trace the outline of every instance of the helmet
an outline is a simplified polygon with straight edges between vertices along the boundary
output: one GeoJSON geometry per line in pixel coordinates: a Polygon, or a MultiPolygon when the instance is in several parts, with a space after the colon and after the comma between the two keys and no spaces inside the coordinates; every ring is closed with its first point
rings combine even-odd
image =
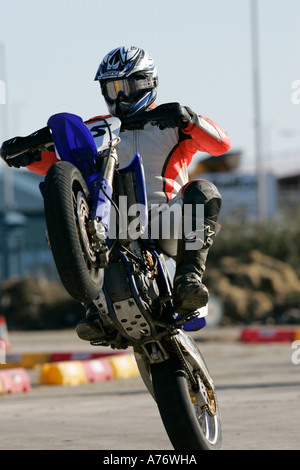
{"type": "Polygon", "coordinates": [[[101,90],[110,113],[120,118],[130,116],[141,112],[145,110],[154,102],[157,92],[158,79],[155,65],[152,59],[147,52],[137,47],[132,46],[117,48],[107,54],[101,63],[95,77],[95,81],[100,81],[101,90]]]}

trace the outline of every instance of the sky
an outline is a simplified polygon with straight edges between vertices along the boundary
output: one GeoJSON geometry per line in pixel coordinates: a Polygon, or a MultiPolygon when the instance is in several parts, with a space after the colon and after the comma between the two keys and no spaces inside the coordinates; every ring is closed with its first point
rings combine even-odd
{"type": "MultiPolygon", "coordinates": [[[[246,168],[255,166],[256,158],[254,125],[252,39],[250,0],[184,0],[152,0],[148,3],[137,0],[50,0],[0,0],[0,84],[6,83],[5,104],[0,104],[0,141],[19,135],[26,135],[45,126],[51,114],[65,111],[77,114],[86,119],[107,111],[98,83],[93,80],[99,64],[107,52],[122,45],[136,45],[148,51],[156,63],[159,79],[157,105],[175,100],[217,123],[230,134],[233,151],[242,151],[242,166],[246,168]]],[[[289,163],[296,164],[300,158],[300,92],[292,86],[300,85],[300,0],[258,0],[258,28],[259,72],[262,142],[262,157],[267,164],[284,167],[289,163]]]]}

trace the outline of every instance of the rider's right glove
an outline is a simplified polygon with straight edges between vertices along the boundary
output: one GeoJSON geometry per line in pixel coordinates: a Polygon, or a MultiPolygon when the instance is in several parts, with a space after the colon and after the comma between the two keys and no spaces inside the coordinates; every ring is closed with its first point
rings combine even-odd
{"type": "Polygon", "coordinates": [[[8,158],[9,156],[0,152],[1,156],[1,157],[6,163],[9,167],[14,167],[16,168],[25,167],[36,161],[40,161],[41,159],[41,152],[37,150],[33,150],[35,151],[29,151],[26,153],[24,153],[13,158],[8,158]]]}

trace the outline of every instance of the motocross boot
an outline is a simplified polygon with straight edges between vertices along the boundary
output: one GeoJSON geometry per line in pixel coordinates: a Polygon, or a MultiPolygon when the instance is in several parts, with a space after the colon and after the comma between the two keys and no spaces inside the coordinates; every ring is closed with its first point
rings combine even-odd
{"type": "Polygon", "coordinates": [[[76,327],[76,332],[79,338],[83,340],[90,341],[95,341],[99,342],[106,340],[106,336],[101,323],[98,310],[94,304],[90,304],[92,305],[87,309],[85,318],[78,323],[76,327]]]}
{"type": "Polygon", "coordinates": [[[176,263],[176,270],[174,280],[173,296],[174,312],[181,314],[188,314],[208,304],[209,294],[207,287],[202,283],[202,279],[205,269],[205,265],[209,249],[212,244],[215,231],[211,222],[204,228],[204,242],[201,242],[202,248],[195,250],[191,249],[190,241],[186,240],[179,240],[178,245],[178,251],[176,263]]]}

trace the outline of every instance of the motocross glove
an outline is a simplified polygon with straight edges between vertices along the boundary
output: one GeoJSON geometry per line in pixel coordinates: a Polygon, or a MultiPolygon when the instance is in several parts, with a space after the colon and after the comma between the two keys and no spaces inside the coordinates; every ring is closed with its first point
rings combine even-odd
{"type": "Polygon", "coordinates": [[[163,130],[166,128],[174,128],[179,127],[177,128],[183,129],[187,127],[191,123],[196,122],[197,115],[188,107],[183,106],[178,103],[170,103],[161,106],[166,106],[166,108],[171,114],[170,118],[167,118],[159,121],[158,125],[159,129],[163,130]],[[172,117],[172,110],[174,114],[172,117]]]}
{"type": "Polygon", "coordinates": [[[33,150],[35,151],[29,151],[13,158],[9,158],[9,155],[3,154],[1,151],[1,157],[6,163],[9,167],[14,167],[16,168],[25,167],[36,161],[40,161],[41,159],[41,152],[37,150],[33,150]]]}

